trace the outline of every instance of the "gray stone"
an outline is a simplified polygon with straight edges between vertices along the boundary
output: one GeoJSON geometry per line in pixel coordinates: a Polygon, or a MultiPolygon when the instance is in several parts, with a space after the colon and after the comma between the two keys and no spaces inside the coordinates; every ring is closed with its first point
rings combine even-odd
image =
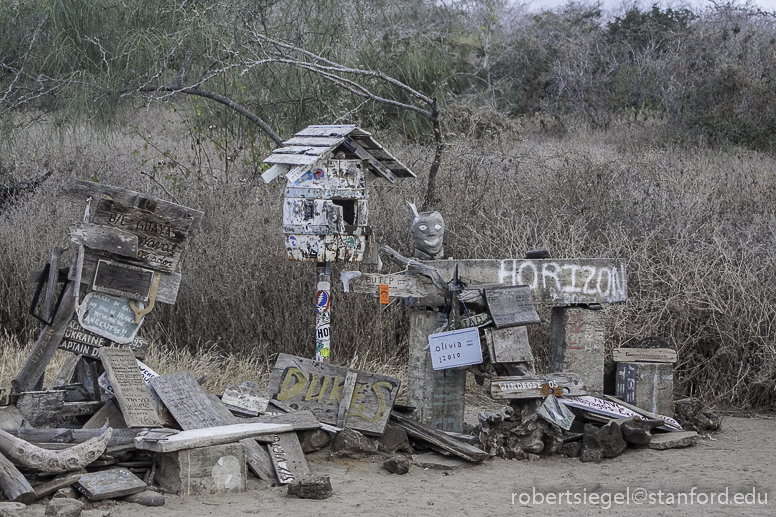
{"type": "Polygon", "coordinates": [[[582,448],[582,441],[575,441],[573,442],[569,442],[562,445],[559,452],[565,457],[574,458],[580,457],[582,448]]]}
{"type": "Polygon", "coordinates": [[[61,488],[55,492],[52,496],[52,498],[67,498],[76,499],[79,495],[77,491],[71,486],[69,487],[61,488]]]}
{"type": "Polygon", "coordinates": [[[383,463],[383,467],[391,473],[401,475],[405,474],[409,471],[410,465],[410,461],[403,456],[399,455],[387,459],[383,463]]]}
{"type": "Polygon", "coordinates": [[[652,419],[642,420],[636,417],[629,417],[631,418],[617,420],[613,422],[620,427],[623,437],[627,443],[635,445],[648,445],[652,437],[651,431],[665,423],[661,420],[657,419],[652,419]]]}
{"type": "Polygon", "coordinates": [[[22,503],[18,502],[0,502],[0,517],[12,517],[18,515],[18,512],[25,509],[26,505],[22,503]]]}
{"type": "Polygon", "coordinates": [[[599,441],[602,451],[603,458],[612,458],[621,455],[627,447],[627,442],[624,440],[622,432],[619,426],[614,423],[609,423],[601,428],[599,432],[599,441]]]}
{"type": "Polygon", "coordinates": [[[124,498],[124,502],[138,504],[148,507],[157,507],[164,506],[165,502],[165,498],[162,494],[149,490],[139,493],[130,495],[124,498]]]}
{"type": "Polygon", "coordinates": [[[470,467],[476,464],[455,456],[445,456],[436,452],[430,452],[422,454],[416,455],[413,460],[413,464],[420,468],[425,469],[442,470],[444,471],[453,470],[470,467]]]}
{"type": "Polygon", "coordinates": [[[685,432],[671,432],[657,435],[653,435],[648,447],[652,449],[662,450],[674,448],[683,448],[696,444],[699,435],[694,431],[689,431],[685,432]]]}
{"type": "Polygon", "coordinates": [[[597,462],[602,460],[603,456],[603,450],[601,446],[600,438],[601,430],[592,424],[585,424],[583,432],[583,438],[580,459],[583,462],[597,462]]]}
{"type": "Polygon", "coordinates": [[[374,440],[365,436],[359,432],[350,428],[345,428],[334,437],[331,446],[332,456],[337,457],[362,458],[367,456],[380,454],[374,440]]]}
{"type": "Polygon", "coordinates": [[[383,435],[377,439],[377,445],[379,451],[391,454],[398,452],[405,452],[411,454],[415,453],[411,446],[405,429],[399,426],[389,422],[386,425],[383,435]]]}
{"type": "Polygon", "coordinates": [[[74,499],[66,498],[52,498],[48,505],[45,512],[45,516],[52,517],[80,517],[84,504],[83,502],[74,499]]]}
{"type": "Polygon", "coordinates": [[[310,476],[294,482],[288,485],[288,495],[294,495],[300,498],[307,499],[325,499],[331,496],[333,491],[331,485],[330,480],[328,476],[310,476]]]}
{"type": "Polygon", "coordinates": [[[306,430],[297,433],[299,438],[300,445],[304,453],[310,453],[315,452],[329,445],[332,440],[331,435],[322,429],[318,428],[319,429],[306,430]]]}
{"type": "Polygon", "coordinates": [[[674,401],[674,417],[682,426],[685,430],[694,430],[700,432],[718,430],[721,426],[721,418],[713,412],[708,410],[704,410],[701,401],[696,398],[687,398],[674,401]]]}

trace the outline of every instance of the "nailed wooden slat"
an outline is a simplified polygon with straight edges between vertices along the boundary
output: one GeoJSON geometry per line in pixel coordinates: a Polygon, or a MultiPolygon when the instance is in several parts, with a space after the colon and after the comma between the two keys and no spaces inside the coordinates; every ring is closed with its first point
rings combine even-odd
{"type": "MultiPolygon", "coordinates": [[[[257,417],[253,417],[239,420],[246,423],[260,422],[265,423],[286,424],[291,425],[294,431],[308,430],[320,428],[324,425],[320,423],[310,411],[306,410],[301,410],[273,415],[264,415],[257,417]]],[[[279,402],[275,400],[273,404],[279,402]]]]}
{"type": "Polygon", "coordinates": [[[268,446],[270,457],[278,479],[281,484],[288,484],[310,475],[310,471],[297,436],[295,432],[273,434],[273,440],[268,446]]]}
{"type": "Polygon", "coordinates": [[[520,286],[511,286],[485,290],[485,295],[490,313],[497,328],[511,327],[540,322],[539,316],[534,306],[530,287],[522,285],[520,286]]]}
{"type": "Polygon", "coordinates": [[[357,155],[361,159],[367,161],[373,173],[375,173],[394,184],[397,180],[396,176],[386,167],[371,154],[362,147],[359,143],[347,137],[343,143],[349,150],[357,155]]]}
{"type": "Polygon", "coordinates": [[[335,147],[344,141],[344,137],[298,137],[296,136],[282,143],[285,146],[306,146],[329,147],[335,147]]]}
{"type": "Polygon", "coordinates": [[[295,134],[296,137],[310,136],[345,137],[356,129],[356,125],[352,124],[346,125],[312,125],[295,134]]]}
{"type": "MultiPolygon", "coordinates": [[[[35,494],[33,489],[25,477],[4,455],[0,454],[0,488],[8,501],[29,504],[33,503],[35,499],[35,494]]],[[[14,514],[17,512],[8,512],[14,514]]]]}
{"type": "Polygon", "coordinates": [[[486,452],[473,446],[455,439],[444,432],[416,422],[393,410],[391,416],[392,420],[405,429],[408,435],[421,439],[431,444],[435,447],[473,462],[479,462],[490,457],[486,452]]]}
{"type": "Polygon", "coordinates": [[[138,249],[138,239],[137,235],[119,228],[115,228],[108,226],[89,223],[79,222],[70,227],[70,240],[76,244],[83,245],[89,248],[100,250],[126,257],[137,257],[138,249]]]}
{"type": "Polygon", "coordinates": [[[323,158],[320,156],[296,155],[291,155],[274,153],[262,161],[265,163],[274,163],[294,165],[304,165],[308,166],[323,158]]]}
{"type": "Polygon", "coordinates": [[[677,352],[671,349],[663,348],[616,348],[613,352],[613,360],[616,362],[649,362],[672,363],[677,362],[677,352]]]}
{"type": "Polygon", "coordinates": [[[82,327],[76,317],[70,321],[66,330],[62,341],[59,346],[59,349],[66,350],[78,355],[99,359],[99,350],[103,347],[126,348],[131,349],[136,358],[141,360],[145,357],[150,343],[147,339],[137,336],[129,343],[125,344],[116,343],[96,334],[90,332],[82,327]]]}
{"type": "Polygon", "coordinates": [[[484,330],[489,351],[491,352],[491,361],[494,363],[511,363],[524,362],[533,363],[534,359],[528,340],[527,328],[523,326],[500,329],[487,328],[484,330]]]}
{"type": "Polygon", "coordinates": [[[227,384],[221,400],[226,407],[231,410],[246,415],[255,416],[266,411],[269,400],[266,393],[255,388],[233,384],[227,384]]]}
{"type": "Polygon", "coordinates": [[[279,176],[286,174],[289,171],[290,167],[289,165],[279,164],[275,164],[262,174],[262,179],[265,183],[269,183],[279,176]]]}
{"type": "Polygon", "coordinates": [[[301,155],[318,156],[326,153],[328,149],[324,147],[311,146],[290,146],[280,147],[274,150],[273,151],[273,155],[280,154],[288,154],[301,155]]]}
{"type": "Polygon", "coordinates": [[[413,297],[424,296],[426,291],[421,281],[417,276],[400,274],[380,274],[362,273],[359,277],[348,280],[349,290],[353,292],[371,294],[378,296],[379,285],[387,285],[389,297],[413,297]]]}
{"type": "Polygon", "coordinates": [[[494,377],[491,381],[491,397],[495,399],[518,399],[541,398],[551,394],[555,396],[587,396],[587,388],[578,374],[567,372],[565,373],[555,373],[543,375],[532,375],[508,377],[494,377]]]}

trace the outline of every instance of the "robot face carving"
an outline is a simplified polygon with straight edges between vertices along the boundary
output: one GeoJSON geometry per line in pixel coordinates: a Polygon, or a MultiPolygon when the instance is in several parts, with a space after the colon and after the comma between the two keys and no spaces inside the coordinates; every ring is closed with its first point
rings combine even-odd
{"type": "Polygon", "coordinates": [[[442,259],[444,254],[443,245],[443,241],[445,226],[443,218],[439,212],[423,212],[414,216],[410,226],[415,246],[415,257],[425,259],[442,259]]]}

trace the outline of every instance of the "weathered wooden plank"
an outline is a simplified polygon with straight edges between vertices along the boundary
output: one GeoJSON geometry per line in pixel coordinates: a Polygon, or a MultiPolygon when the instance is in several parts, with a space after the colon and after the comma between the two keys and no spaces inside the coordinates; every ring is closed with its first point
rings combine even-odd
{"type": "Polygon", "coordinates": [[[482,313],[476,314],[472,313],[464,315],[459,319],[458,324],[459,328],[468,328],[473,326],[480,328],[488,325],[492,323],[492,320],[489,313],[482,313]]]}
{"type": "MultiPolygon", "coordinates": [[[[52,249],[51,260],[49,266],[49,275],[47,281],[47,287],[45,297],[43,312],[43,319],[50,322],[53,315],[54,305],[54,297],[58,282],[59,261],[64,248],[57,246],[52,249]]],[[[41,330],[43,330],[43,324],[41,324],[41,330]]],[[[36,387],[40,389],[42,385],[36,387]]]]}
{"type": "Polygon", "coordinates": [[[313,413],[307,410],[300,410],[287,413],[269,414],[256,417],[241,419],[240,421],[246,423],[253,423],[257,422],[266,423],[284,424],[291,425],[294,431],[300,431],[321,428],[323,424],[317,420],[313,413]]]}
{"type": "Polygon", "coordinates": [[[65,402],[60,414],[62,418],[84,416],[94,415],[104,404],[102,401],[80,401],[78,402],[65,402]]]}
{"type": "Polygon", "coordinates": [[[21,473],[4,455],[0,454],[0,488],[8,501],[26,504],[32,504],[35,499],[35,494],[33,488],[21,473]]]}
{"type": "Polygon", "coordinates": [[[135,336],[131,342],[124,344],[115,342],[84,329],[75,318],[69,322],[62,341],[59,346],[60,349],[69,351],[76,355],[72,356],[77,360],[79,356],[84,356],[99,359],[99,350],[104,347],[113,348],[127,348],[131,350],[137,359],[144,359],[150,344],[148,340],[139,336],[135,336]]]}
{"type": "Polygon", "coordinates": [[[138,239],[137,254],[133,262],[138,265],[165,272],[174,272],[178,270],[178,264],[188,241],[189,229],[193,220],[189,218],[176,219],[167,217],[137,207],[125,205],[107,195],[103,194],[98,203],[92,220],[94,224],[118,228],[136,235],[138,239]]]}
{"type": "Polygon", "coordinates": [[[514,327],[499,329],[485,328],[484,332],[493,363],[514,363],[521,362],[534,363],[534,357],[528,339],[527,327],[523,326],[514,327]]]}
{"type": "MultiPolygon", "coordinates": [[[[296,137],[344,137],[348,135],[356,129],[356,124],[347,124],[345,125],[311,125],[300,131],[295,134],[296,137]]],[[[362,133],[368,133],[362,131],[362,133]]]]}
{"type": "Polygon", "coordinates": [[[31,427],[29,423],[25,419],[16,406],[7,406],[0,409],[0,429],[6,430],[13,429],[18,429],[24,427],[31,427]]]}
{"type": "Polygon", "coordinates": [[[191,430],[226,425],[224,421],[213,408],[206,394],[189,371],[185,371],[172,374],[159,376],[151,380],[152,386],[165,405],[182,429],[191,430]]]}
{"type": "Polygon", "coordinates": [[[377,274],[363,273],[358,277],[348,280],[349,290],[351,292],[378,295],[380,285],[388,285],[388,295],[394,297],[420,297],[425,296],[427,290],[419,278],[413,275],[397,274],[377,274]]]}
{"type": "Polygon", "coordinates": [[[393,410],[391,416],[392,420],[405,429],[408,435],[421,439],[431,444],[436,447],[472,462],[479,462],[490,457],[486,452],[473,446],[455,439],[444,432],[416,422],[393,410]]]}
{"type": "Polygon", "coordinates": [[[110,399],[104,403],[104,405],[83,425],[82,429],[98,429],[111,426],[114,430],[128,428],[122,413],[114,399],[110,399]]]}
{"type": "Polygon", "coordinates": [[[182,431],[160,440],[150,440],[146,437],[140,436],[135,439],[135,447],[139,449],[165,453],[179,450],[196,448],[235,442],[245,439],[263,435],[269,435],[292,431],[292,426],[280,424],[250,423],[248,424],[235,424],[182,431]]]}
{"type": "Polygon", "coordinates": [[[269,183],[279,176],[286,174],[289,171],[290,167],[289,165],[279,164],[275,164],[262,174],[262,179],[265,183],[269,183]]]}
{"type": "Polygon", "coordinates": [[[495,399],[518,399],[541,398],[551,394],[558,397],[563,396],[582,396],[587,395],[587,390],[579,375],[571,373],[553,373],[555,374],[508,377],[494,377],[491,382],[491,397],[495,399]]]}
{"type": "MultiPolygon", "coordinates": [[[[534,303],[553,304],[586,304],[624,302],[627,298],[627,279],[625,259],[599,259],[488,259],[423,261],[426,266],[435,268],[443,278],[452,278],[456,265],[459,267],[459,275],[470,280],[475,284],[502,283],[508,285],[529,285],[534,303]]],[[[432,296],[430,291],[428,296],[415,302],[415,306],[437,306],[444,305],[444,300],[438,296],[432,296]]]]}
{"type": "Polygon", "coordinates": [[[343,145],[361,159],[367,161],[372,170],[382,177],[390,182],[395,184],[397,180],[396,175],[381,162],[375,158],[372,154],[365,149],[356,141],[350,138],[345,138],[343,145]]]}
{"type": "Polygon", "coordinates": [[[77,203],[82,207],[87,198],[92,198],[92,206],[100,199],[103,193],[108,195],[114,200],[124,205],[131,206],[138,200],[144,200],[155,206],[154,214],[173,219],[190,219],[188,226],[189,232],[195,232],[204,216],[204,212],[130,190],[86,181],[78,180],[69,183],[59,190],[60,195],[73,202],[77,203]]]}
{"type": "Polygon", "coordinates": [[[65,488],[70,486],[77,482],[86,472],[83,468],[82,471],[73,473],[74,472],[64,473],[56,476],[53,480],[38,486],[34,490],[34,496],[35,500],[42,498],[55,492],[62,488],[65,488]]]}
{"type": "Polygon", "coordinates": [[[376,141],[368,135],[360,135],[355,132],[349,135],[377,160],[394,173],[397,177],[404,178],[412,178],[416,177],[415,173],[408,169],[408,167],[401,162],[395,157],[389,153],[376,141]]]}
{"type": "Polygon", "coordinates": [[[147,486],[143,481],[128,470],[124,468],[119,468],[105,471],[83,474],[75,484],[76,488],[82,493],[91,501],[95,501],[112,498],[116,498],[141,492],[146,490],[147,486]]]}
{"type": "MultiPolygon", "coordinates": [[[[105,431],[105,429],[80,429],[58,428],[46,429],[24,428],[18,429],[5,429],[4,431],[11,435],[33,444],[56,443],[61,443],[73,445],[81,443],[93,438],[101,436],[105,431]]],[[[145,429],[114,429],[108,442],[108,447],[112,447],[124,445],[130,445],[134,443],[134,438],[145,429]]]]}
{"type": "MultiPolygon", "coordinates": [[[[156,294],[156,302],[174,304],[177,298],[181,277],[181,273],[170,273],[162,272],[156,294]]],[[[94,253],[88,252],[84,254],[81,282],[92,286],[96,274],[98,261],[107,257],[94,253]]],[[[76,281],[76,276],[72,270],[69,276],[69,280],[76,281]]]]}
{"type": "Polygon", "coordinates": [[[153,400],[140,373],[134,354],[129,349],[101,348],[100,357],[105,368],[106,376],[111,385],[118,404],[129,428],[144,427],[162,427],[161,422],[154,406],[153,400]]]}
{"type": "Polygon", "coordinates": [[[346,422],[347,426],[367,433],[382,434],[400,386],[400,380],[393,377],[355,370],[280,353],[273,369],[267,390],[271,397],[287,404],[294,409],[309,409],[322,422],[335,425],[347,373],[353,370],[357,375],[356,387],[346,422]]]}
{"type": "Polygon", "coordinates": [[[427,349],[429,335],[433,333],[438,324],[438,313],[433,311],[412,310],[410,316],[407,404],[416,408],[412,415],[421,423],[445,431],[462,432],[464,420],[466,371],[461,369],[434,370],[430,354],[427,349]]]}
{"type": "Polygon", "coordinates": [[[281,484],[288,484],[310,475],[310,471],[297,436],[296,432],[287,432],[285,433],[278,433],[273,435],[273,440],[268,446],[270,457],[278,479],[281,484]]]}
{"type": "Polygon", "coordinates": [[[281,144],[284,146],[306,146],[329,147],[335,147],[344,141],[344,137],[313,137],[295,136],[281,144]]]}
{"type": "Polygon", "coordinates": [[[287,145],[282,147],[276,148],[271,155],[286,154],[314,156],[319,156],[328,152],[328,148],[320,146],[300,145],[287,145]]]}
{"type": "Polygon", "coordinates": [[[228,409],[235,412],[251,416],[255,416],[266,411],[269,402],[269,398],[266,393],[247,386],[241,386],[234,384],[227,384],[221,400],[228,409]]]}
{"type": "Polygon", "coordinates": [[[79,222],[70,227],[70,240],[76,244],[122,256],[134,258],[138,256],[138,236],[123,229],[89,223],[79,222]]]}
{"type": "Polygon", "coordinates": [[[677,352],[671,349],[663,348],[617,348],[613,350],[613,360],[616,362],[644,362],[667,363],[675,363],[677,360],[677,352]]]}
{"type": "Polygon", "coordinates": [[[75,311],[74,285],[70,283],[65,290],[63,299],[51,325],[44,327],[33,349],[12,383],[13,388],[16,393],[32,390],[43,375],[47,366],[56,352],[57,348],[63,337],[68,324],[75,311]]]}
{"type": "Polygon", "coordinates": [[[534,306],[530,288],[526,286],[512,286],[495,289],[484,290],[489,311],[497,328],[502,328],[541,322],[534,306]]]}
{"type": "Polygon", "coordinates": [[[64,392],[60,391],[37,391],[33,392],[25,392],[20,394],[16,404],[17,408],[23,417],[29,422],[31,426],[38,428],[50,428],[58,426],[61,416],[61,412],[64,406],[64,392]]]}
{"type": "Polygon", "coordinates": [[[309,167],[310,166],[319,160],[328,158],[326,155],[295,155],[274,153],[262,161],[265,163],[295,165],[301,165],[309,167]]]}

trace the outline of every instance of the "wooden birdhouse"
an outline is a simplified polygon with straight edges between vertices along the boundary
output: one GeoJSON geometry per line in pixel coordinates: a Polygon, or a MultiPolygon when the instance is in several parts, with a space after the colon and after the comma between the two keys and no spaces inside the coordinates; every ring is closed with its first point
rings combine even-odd
{"type": "Polygon", "coordinates": [[[394,183],[400,178],[415,177],[414,173],[391,155],[365,131],[354,125],[312,125],[298,133],[263,161],[274,165],[261,176],[267,184],[280,175],[285,175],[286,179],[283,207],[283,230],[288,257],[292,260],[316,262],[362,262],[372,230],[368,223],[368,188],[374,180],[381,179],[394,183]]]}

